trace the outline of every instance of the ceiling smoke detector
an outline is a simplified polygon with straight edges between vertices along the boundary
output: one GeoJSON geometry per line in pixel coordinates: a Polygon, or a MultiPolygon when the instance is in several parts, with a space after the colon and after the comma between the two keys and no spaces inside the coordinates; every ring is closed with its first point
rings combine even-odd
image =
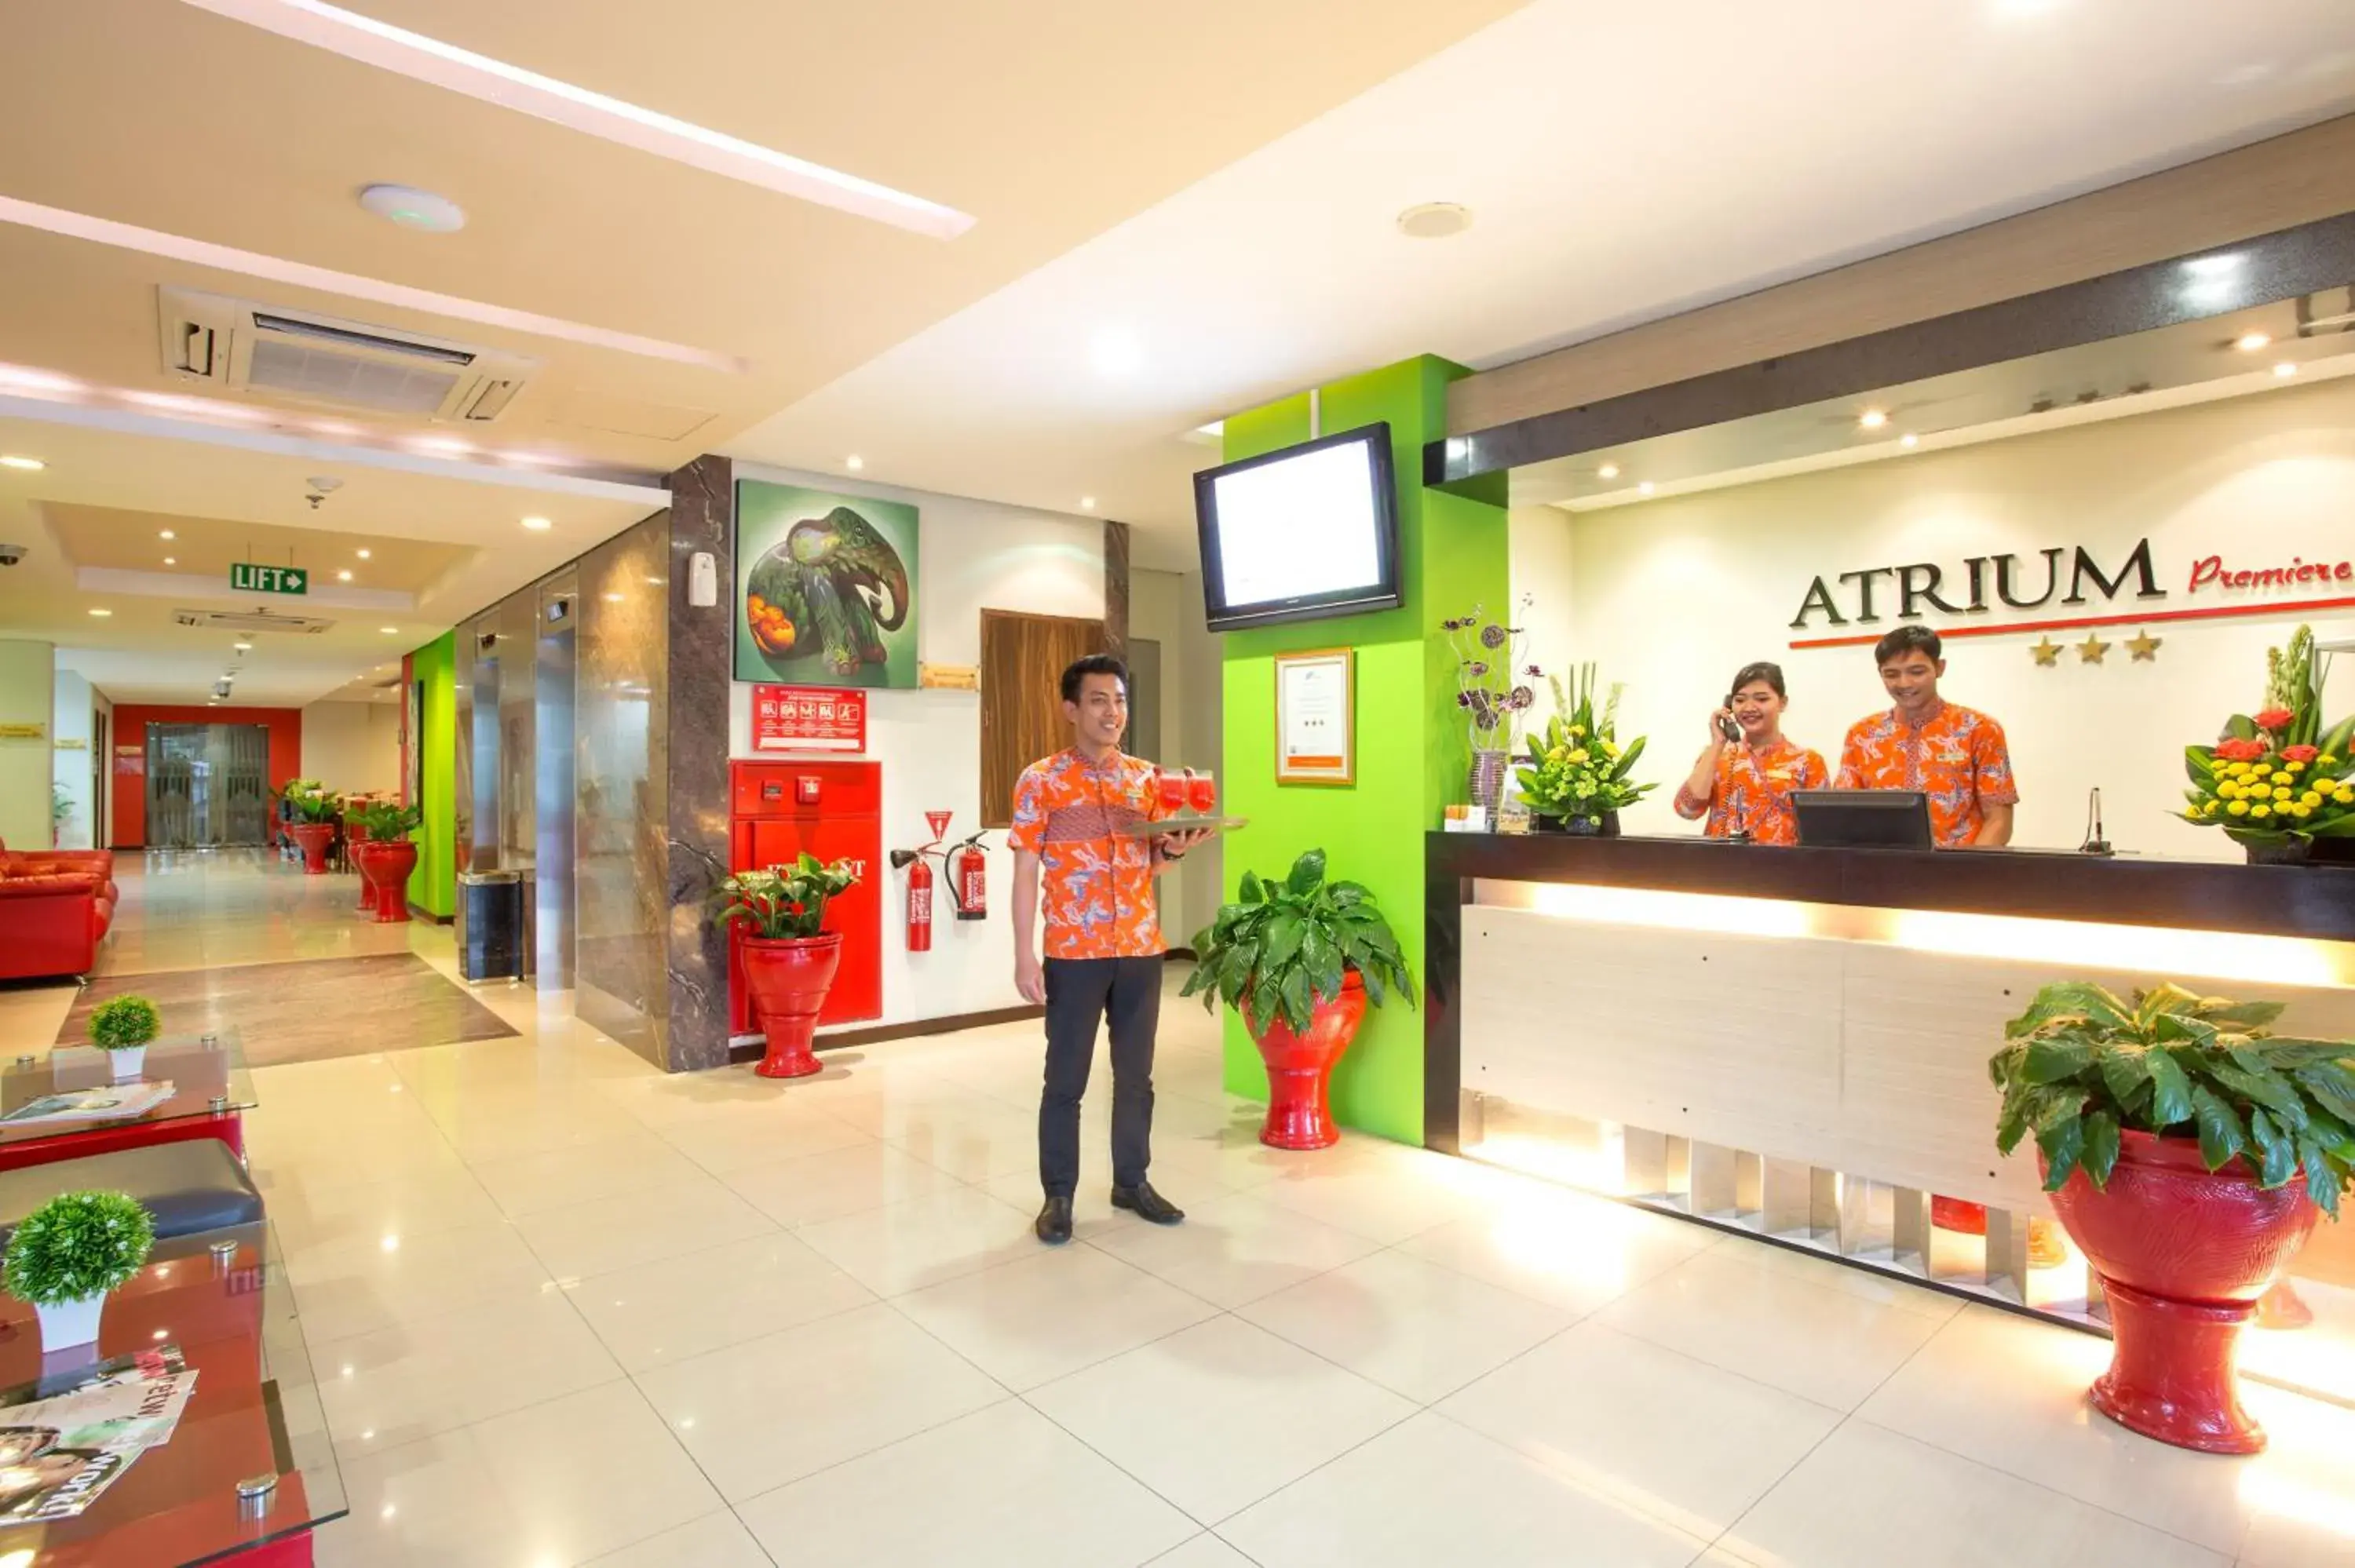
{"type": "Polygon", "coordinates": [[[1401,232],[1408,237],[1425,239],[1448,238],[1459,234],[1470,227],[1473,216],[1469,207],[1451,202],[1432,202],[1410,207],[1398,215],[1396,222],[1401,232]]]}
{"type": "Polygon", "coordinates": [[[464,228],[467,217],[459,204],[435,193],[395,184],[377,183],[364,187],[358,194],[358,203],[364,209],[398,226],[413,231],[439,234],[454,232],[464,228]]]}

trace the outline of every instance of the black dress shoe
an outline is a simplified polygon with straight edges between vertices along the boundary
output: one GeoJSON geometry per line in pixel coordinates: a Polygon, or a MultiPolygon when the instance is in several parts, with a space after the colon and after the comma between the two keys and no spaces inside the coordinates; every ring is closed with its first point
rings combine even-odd
{"type": "Polygon", "coordinates": [[[1147,1181],[1132,1188],[1114,1186],[1109,1197],[1114,1207],[1130,1210],[1147,1222],[1165,1225],[1179,1224],[1185,1218],[1184,1212],[1156,1192],[1147,1181]]]}
{"type": "Polygon", "coordinates": [[[1048,1197],[1034,1224],[1034,1233],[1042,1243],[1052,1245],[1060,1245],[1071,1239],[1073,1222],[1072,1200],[1067,1197],[1048,1197]]]}

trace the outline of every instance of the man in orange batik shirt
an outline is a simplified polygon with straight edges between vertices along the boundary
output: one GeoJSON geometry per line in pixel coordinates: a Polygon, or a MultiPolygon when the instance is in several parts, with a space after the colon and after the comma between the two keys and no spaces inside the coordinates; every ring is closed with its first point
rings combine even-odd
{"type": "Polygon", "coordinates": [[[1837,788],[1918,790],[1927,795],[1934,841],[1941,848],[1999,847],[2009,842],[2018,795],[2003,731],[1994,718],[1942,699],[1937,685],[1946,668],[1939,635],[1926,627],[1909,624],[1881,637],[1874,652],[1882,683],[1895,705],[1850,726],[1843,748],[1837,788]]]}

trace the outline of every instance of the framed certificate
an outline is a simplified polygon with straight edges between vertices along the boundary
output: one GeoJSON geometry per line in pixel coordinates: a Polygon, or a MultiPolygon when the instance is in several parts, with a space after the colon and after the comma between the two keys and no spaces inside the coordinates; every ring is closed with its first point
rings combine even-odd
{"type": "Polygon", "coordinates": [[[1276,781],[1292,784],[1353,785],[1354,779],[1354,649],[1333,649],[1275,655],[1276,781]]]}

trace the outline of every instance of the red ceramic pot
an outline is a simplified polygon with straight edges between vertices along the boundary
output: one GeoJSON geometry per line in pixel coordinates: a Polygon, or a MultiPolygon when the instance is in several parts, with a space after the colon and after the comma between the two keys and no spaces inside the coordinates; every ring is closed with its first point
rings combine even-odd
{"type": "Polygon", "coordinates": [[[378,889],[367,876],[361,857],[362,847],[368,842],[367,830],[356,821],[347,821],[345,826],[347,850],[356,869],[360,871],[357,912],[370,915],[376,912],[378,889]]]}
{"type": "Polygon", "coordinates": [[[361,907],[373,910],[377,923],[407,923],[410,919],[405,889],[418,860],[417,845],[405,839],[379,842],[364,840],[353,845],[353,853],[366,890],[361,907]]]}
{"type": "Polygon", "coordinates": [[[2124,1131],[2120,1157],[2106,1189],[2097,1192],[2079,1171],[2051,1198],[2059,1218],[2102,1279],[2115,1335],[2112,1364],[2089,1391],[2094,1406],[2126,1426],[2163,1442],[2207,1452],[2245,1454],[2263,1450],[2265,1434],[2238,1402],[2235,1364],[2240,1334],[2276,1277],[2305,1241],[2319,1213],[2299,1179],[2271,1192],[2261,1188],[2251,1167],[2237,1158],[2216,1173],[2206,1171],[2196,1139],[2124,1131]]]}
{"type": "Polygon", "coordinates": [[[754,1019],[765,1036],[766,1053],[754,1070],[762,1076],[794,1077],[816,1074],[822,1066],[810,1049],[817,1020],[838,968],[843,938],[837,932],[805,938],[745,938],[740,947],[754,1019]]]}
{"type": "Polygon", "coordinates": [[[304,874],[324,875],[327,871],[326,857],[336,830],[335,824],[325,822],[300,822],[290,825],[287,831],[303,853],[304,874]]]}
{"type": "Polygon", "coordinates": [[[1270,1086],[1270,1104],[1260,1139],[1263,1144],[1284,1150],[1314,1150],[1337,1143],[1339,1132],[1329,1109],[1329,1078],[1334,1066],[1352,1041],[1368,1006],[1361,976],[1354,970],[1346,972],[1341,994],[1316,1003],[1306,1033],[1296,1035],[1280,1014],[1254,1034],[1267,1069],[1270,1086]]]}

